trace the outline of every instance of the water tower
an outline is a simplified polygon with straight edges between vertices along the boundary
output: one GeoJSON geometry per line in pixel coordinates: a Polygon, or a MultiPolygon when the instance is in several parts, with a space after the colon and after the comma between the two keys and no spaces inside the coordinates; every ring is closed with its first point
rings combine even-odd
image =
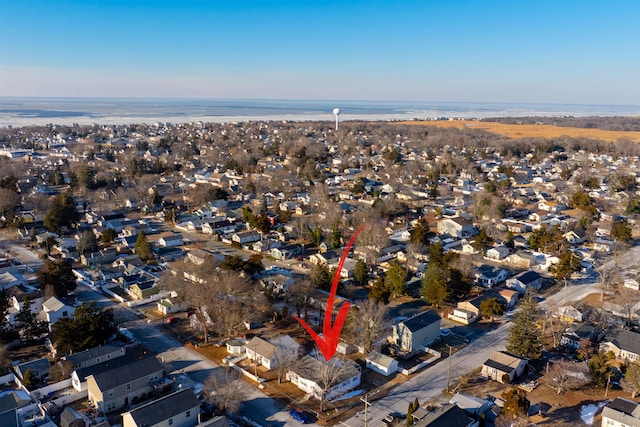
{"type": "Polygon", "coordinates": [[[340,113],[340,109],[338,108],[334,108],[333,110],[333,114],[335,115],[336,124],[335,125],[336,132],[338,129],[338,117],[340,113]]]}

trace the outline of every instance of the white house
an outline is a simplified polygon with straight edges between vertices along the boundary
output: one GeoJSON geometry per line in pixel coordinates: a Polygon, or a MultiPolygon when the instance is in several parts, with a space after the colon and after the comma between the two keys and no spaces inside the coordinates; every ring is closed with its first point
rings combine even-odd
{"type": "Polygon", "coordinates": [[[248,243],[255,242],[260,240],[260,233],[253,231],[246,231],[248,232],[233,233],[231,237],[231,241],[243,244],[248,243]]]}
{"type": "Polygon", "coordinates": [[[307,355],[290,367],[286,375],[287,379],[297,386],[300,390],[310,394],[317,399],[322,399],[323,395],[325,399],[329,400],[339,396],[347,392],[360,385],[361,379],[361,372],[359,366],[353,361],[349,359],[332,359],[329,363],[321,361],[311,356],[307,355]],[[337,370],[335,377],[325,392],[323,390],[323,373],[328,369],[337,370]]]}
{"type": "Polygon", "coordinates": [[[398,370],[398,361],[391,357],[383,354],[376,351],[372,351],[367,355],[366,362],[366,367],[385,376],[388,376],[394,373],[398,370]]]}
{"type": "Polygon", "coordinates": [[[496,246],[491,248],[486,251],[486,257],[491,259],[498,260],[506,258],[509,255],[510,251],[508,247],[501,245],[500,246],[496,246]]]}
{"type": "Polygon", "coordinates": [[[170,235],[161,237],[158,241],[158,245],[161,247],[172,247],[181,246],[185,243],[184,242],[182,235],[178,233],[170,235]]]}
{"type": "Polygon", "coordinates": [[[501,383],[511,383],[516,378],[522,375],[527,365],[527,360],[519,358],[509,353],[501,351],[493,351],[489,359],[482,364],[482,375],[501,383]]]}
{"type": "Polygon", "coordinates": [[[43,316],[43,320],[47,320],[50,325],[54,323],[61,318],[65,318],[72,317],[75,310],[75,307],[54,296],[52,296],[47,300],[43,303],[41,315],[43,316]]]}
{"type": "Polygon", "coordinates": [[[514,289],[523,294],[529,288],[533,289],[537,291],[541,288],[543,279],[541,275],[533,271],[529,270],[521,273],[511,278],[506,280],[505,286],[509,288],[514,289]]]}
{"type": "Polygon", "coordinates": [[[274,369],[278,368],[283,359],[291,360],[297,358],[300,345],[288,335],[282,335],[268,341],[259,337],[253,337],[245,346],[245,353],[248,358],[256,361],[268,370],[274,369]]]}
{"type": "Polygon", "coordinates": [[[623,398],[617,398],[605,405],[602,411],[602,427],[640,427],[640,404],[623,398]]]}

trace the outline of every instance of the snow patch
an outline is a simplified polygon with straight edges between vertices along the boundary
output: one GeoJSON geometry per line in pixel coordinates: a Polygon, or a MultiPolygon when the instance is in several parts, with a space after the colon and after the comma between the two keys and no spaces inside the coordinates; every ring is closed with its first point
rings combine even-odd
{"type": "Polygon", "coordinates": [[[583,422],[588,425],[593,425],[595,415],[599,410],[607,404],[610,400],[605,401],[597,403],[599,404],[583,405],[581,407],[581,411],[580,416],[583,422]]]}
{"type": "Polygon", "coordinates": [[[358,396],[363,393],[363,390],[356,390],[352,391],[340,396],[332,401],[333,402],[335,402],[347,399],[358,396]]]}

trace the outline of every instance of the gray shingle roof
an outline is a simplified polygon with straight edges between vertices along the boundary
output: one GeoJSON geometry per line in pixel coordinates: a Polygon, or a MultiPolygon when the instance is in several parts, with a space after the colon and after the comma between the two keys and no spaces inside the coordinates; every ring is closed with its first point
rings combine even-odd
{"type": "Polygon", "coordinates": [[[435,310],[430,309],[424,312],[417,314],[406,320],[402,322],[411,332],[415,332],[428,326],[435,322],[442,320],[435,310]]]}
{"type": "MultiPolygon", "coordinates": [[[[151,426],[159,423],[193,408],[198,408],[200,404],[193,391],[192,388],[181,390],[149,403],[130,411],[131,416],[139,426],[143,426],[147,425],[151,426]]],[[[191,413],[190,416],[197,420],[197,413],[191,413]]]]}
{"type": "Polygon", "coordinates": [[[620,349],[637,354],[640,354],[640,334],[630,331],[622,329],[613,329],[607,333],[604,342],[610,342],[620,349]]]}
{"type": "Polygon", "coordinates": [[[82,363],[86,361],[100,357],[116,351],[122,348],[122,346],[111,345],[106,345],[85,350],[81,352],[69,355],[65,357],[65,360],[69,361],[75,364],[82,363]]]}
{"type": "Polygon", "coordinates": [[[163,370],[162,366],[155,356],[150,356],[143,359],[138,360],[126,365],[95,374],[93,377],[101,391],[112,389],[119,386],[163,370]]]}

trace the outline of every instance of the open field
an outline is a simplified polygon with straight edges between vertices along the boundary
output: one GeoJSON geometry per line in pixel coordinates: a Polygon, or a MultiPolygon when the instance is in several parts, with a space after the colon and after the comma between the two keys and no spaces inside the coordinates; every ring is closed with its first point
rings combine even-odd
{"type": "Polygon", "coordinates": [[[565,136],[576,138],[587,138],[614,142],[622,138],[636,142],[640,142],[640,132],[613,131],[597,129],[563,127],[550,125],[512,124],[507,124],[474,120],[461,120],[447,121],[443,120],[441,121],[409,121],[397,122],[397,124],[420,126],[434,126],[443,128],[454,127],[459,129],[468,128],[483,130],[492,133],[509,137],[514,139],[525,138],[554,138],[565,136]]]}

